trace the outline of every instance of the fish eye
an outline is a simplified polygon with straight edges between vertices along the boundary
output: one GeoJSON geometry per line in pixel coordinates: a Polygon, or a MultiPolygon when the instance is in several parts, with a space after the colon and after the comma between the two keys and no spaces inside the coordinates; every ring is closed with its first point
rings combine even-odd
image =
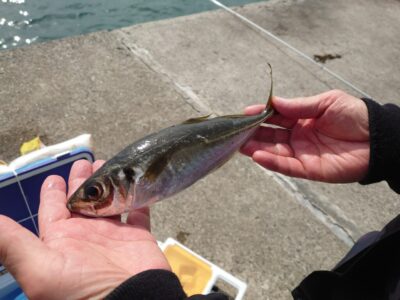
{"type": "Polygon", "coordinates": [[[92,185],[94,186],[89,186],[85,188],[85,194],[88,198],[90,200],[97,200],[102,196],[103,190],[101,186],[99,185],[92,185]]]}

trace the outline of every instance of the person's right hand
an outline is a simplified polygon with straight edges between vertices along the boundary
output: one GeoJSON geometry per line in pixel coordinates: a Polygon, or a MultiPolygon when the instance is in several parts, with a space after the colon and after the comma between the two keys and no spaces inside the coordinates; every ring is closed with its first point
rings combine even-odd
{"type": "MultiPolygon", "coordinates": [[[[366,105],[362,100],[337,90],[332,90],[316,96],[291,99],[273,97],[273,106],[278,114],[270,118],[267,122],[283,128],[260,127],[252,138],[242,147],[241,152],[253,158],[254,161],[266,168],[286,175],[333,183],[343,183],[360,181],[366,176],[368,168],[370,151],[368,113],[366,105]]],[[[266,105],[255,105],[246,108],[245,113],[249,115],[259,114],[266,105]]]]}

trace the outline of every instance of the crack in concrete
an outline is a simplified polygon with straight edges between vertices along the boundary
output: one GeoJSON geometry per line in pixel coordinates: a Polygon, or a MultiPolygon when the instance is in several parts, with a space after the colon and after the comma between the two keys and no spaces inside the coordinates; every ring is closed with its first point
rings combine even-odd
{"type": "Polygon", "coordinates": [[[212,112],[211,108],[200,99],[190,86],[181,85],[181,84],[174,80],[172,76],[155,60],[148,50],[140,47],[131,41],[127,42],[125,38],[126,38],[126,34],[122,31],[116,31],[122,36],[121,43],[150,69],[161,76],[164,82],[170,83],[181,96],[183,96],[184,101],[196,111],[203,114],[209,114],[212,112]]]}
{"type": "MultiPolygon", "coordinates": [[[[260,166],[263,170],[267,172],[275,181],[285,188],[286,191],[290,193],[297,202],[302,206],[308,209],[314,217],[327,227],[341,240],[350,247],[354,245],[355,241],[349,229],[340,223],[333,215],[326,211],[316,203],[309,198],[305,193],[302,193],[301,188],[292,180],[286,176],[276,173],[270,171],[265,169],[260,166]]],[[[339,213],[339,215],[344,215],[343,213],[339,213]]],[[[340,211],[339,207],[336,209],[340,211]]]]}
{"type": "Polygon", "coordinates": [[[243,22],[253,30],[258,33],[262,36],[266,36],[284,46],[289,49],[294,53],[311,63],[318,66],[318,67],[338,80],[362,95],[367,98],[371,98],[371,96],[338,74],[322,64],[316,61],[305,53],[290,44],[268,30],[259,25],[232,9],[215,0],[209,0],[243,22]]]}

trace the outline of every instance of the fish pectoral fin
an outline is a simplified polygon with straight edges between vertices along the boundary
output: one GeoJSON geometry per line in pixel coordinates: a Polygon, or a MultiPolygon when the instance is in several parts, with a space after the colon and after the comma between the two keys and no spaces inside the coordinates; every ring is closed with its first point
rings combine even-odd
{"type": "Polygon", "coordinates": [[[143,177],[150,181],[155,181],[155,180],[159,174],[160,175],[162,172],[166,167],[172,158],[173,155],[184,147],[184,145],[190,143],[190,140],[186,139],[189,135],[185,135],[176,140],[174,144],[169,147],[168,149],[164,150],[164,152],[153,160],[147,169],[144,173],[143,177]]]}
{"type": "Polygon", "coordinates": [[[155,181],[158,176],[160,175],[167,165],[176,149],[172,148],[171,149],[167,151],[167,152],[153,160],[153,161],[148,168],[144,174],[144,178],[145,178],[150,181],[155,181]]]}
{"type": "Polygon", "coordinates": [[[195,118],[191,118],[183,122],[182,124],[191,124],[198,123],[208,120],[211,115],[210,113],[209,115],[207,115],[195,118]]]}
{"type": "Polygon", "coordinates": [[[167,158],[163,156],[153,162],[150,166],[146,171],[144,175],[145,178],[150,181],[155,181],[155,180],[160,173],[161,175],[161,173],[166,166],[168,162],[168,160],[167,158]]]}

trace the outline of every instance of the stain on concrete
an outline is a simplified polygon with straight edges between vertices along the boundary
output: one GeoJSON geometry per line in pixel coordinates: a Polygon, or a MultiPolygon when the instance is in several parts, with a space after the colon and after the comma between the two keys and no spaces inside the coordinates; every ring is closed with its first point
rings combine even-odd
{"type": "Polygon", "coordinates": [[[189,238],[190,233],[188,232],[183,231],[179,231],[177,234],[176,238],[180,243],[184,244],[187,240],[188,236],[189,238]]]}
{"type": "Polygon", "coordinates": [[[313,57],[316,62],[319,62],[324,64],[326,61],[331,60],[338,59],[342,58],[342,55],[338,54],[323,54],[321,55],[315,54],[313,57]]]}

